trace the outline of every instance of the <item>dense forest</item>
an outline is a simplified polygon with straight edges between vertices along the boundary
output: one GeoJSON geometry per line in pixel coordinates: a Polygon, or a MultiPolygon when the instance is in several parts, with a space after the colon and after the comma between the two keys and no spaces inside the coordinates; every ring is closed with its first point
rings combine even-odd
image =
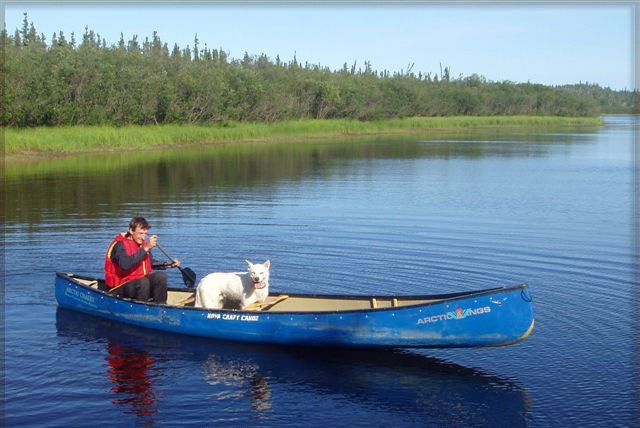
{"type": "Polygon", "coordinates": [[[0,125],[14,127],[109,124],[113,125],[177,123],[202,124],[230,121],[273,121],[307,118],[348,118],[366,120],[420,116],[479,115],[539,115],[590,116],[606,113],[632,113],[639,91],[616,91],[591,84],[582,84],[554,87],[531,83],[494,82],[477,75],[453,77],[449,66],[435,72],[415,72],[411,66],[400,72],[376,71],[368,61],[361,65],[346,63],[338,70],[297,61],[296,57],[287,62],[262,55],[245,54],[243,58],[232,59],[225,50],[202,46],[196,35],[192,46],[170,48],[156,33],[140,41],[136,35],[127,41],[122,34],[118,43],[110,43],[87,27],[78,41],[75,34],[54,33],[48,41],[25,16],[22,26],[12,35],[5,30],[1,34],[3,89],[0,125]]]}

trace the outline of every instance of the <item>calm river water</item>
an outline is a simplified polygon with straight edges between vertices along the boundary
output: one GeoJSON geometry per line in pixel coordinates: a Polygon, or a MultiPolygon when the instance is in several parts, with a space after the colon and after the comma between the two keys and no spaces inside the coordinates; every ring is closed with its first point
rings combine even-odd
{"type": "MultiPolygon", "coordinates": [[[[534,426],[634,426],[639,415],[633,352],[638,340],[634,260],[634,139],[639,130],[638,118],[608,117],[602,129],[574,131],[506,130],[359,139],[348,141],[224,145],[149,153],[73,157],[5,168],[4,220],[5,378],[5,426],[81,427],[146,426],[534,426]],[[271,289],[293,292],[407,294],[443,293],[527,282],[531,288],[538,323],[525,342],[502,348],[445,350],[339,351],[282,348],[209,341],[134,328],[59,309],[53,297],[54,272],[62,270],[101,276],[106,246],[134,214],[147,216],[165,249],[201,276],[216,270],[244,270],[244,260],[272,260],[271,289]]],[[[171,285],[182,285],[178,271],[171,271],[171,285]]]]}

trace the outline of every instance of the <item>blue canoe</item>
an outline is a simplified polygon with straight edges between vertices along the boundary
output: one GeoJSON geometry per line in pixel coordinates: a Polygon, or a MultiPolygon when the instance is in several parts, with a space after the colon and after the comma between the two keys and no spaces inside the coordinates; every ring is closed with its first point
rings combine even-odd
{"type": "Polygon", "coordinates": [[[103,280],[69,273],[57,273],[55,284],[56,300],[61,307],[141,327],[222,340],[304,346],[401,348],[438,348],[499,346],[512,344],[527,338],[534,326],[534,314],[528,286],[522,285],[440,295],[410,296],[346,296],[291,294],[272,294],[262,306],[252,310],[207,310],[193,307],[194,289],[170,288],[167,304],[144,303],[116,297],[106,292],[103,280]]]}

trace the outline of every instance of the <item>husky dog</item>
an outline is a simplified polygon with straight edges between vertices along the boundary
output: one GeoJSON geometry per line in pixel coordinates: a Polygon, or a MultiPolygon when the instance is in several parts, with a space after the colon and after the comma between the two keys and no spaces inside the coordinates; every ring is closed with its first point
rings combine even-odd
{"type": "Polygon", "coordinates": [[[230,302],[235,302],[241,310],[257,302],[262,302],[266,300],[268,296],[270,260],[260,264],[254,264],[245,260],[248,266],[248,272],[217,272],[209,274],[200,280],[197,287],[195,307],[214,309],[221,309],[230,302]]]}

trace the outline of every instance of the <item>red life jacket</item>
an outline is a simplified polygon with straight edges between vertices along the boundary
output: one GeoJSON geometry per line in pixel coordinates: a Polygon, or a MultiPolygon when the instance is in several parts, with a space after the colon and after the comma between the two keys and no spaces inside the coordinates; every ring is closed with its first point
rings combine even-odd
{"type": "Polygon", "coordinates": [[[105,280],[108,287],[113,288],[129,281],[144,277],[152,271],[150,256],[147,254],[144,258],[141,263],[128,270],[124,270],[113,261],[111,257],[114,246],[119,242],[123,244],[127,255],[132,256],[142,247],[133,240],[129,238],[127,233],[122,233],[117,235],[108,248],[105,259],[105,280]]]}

